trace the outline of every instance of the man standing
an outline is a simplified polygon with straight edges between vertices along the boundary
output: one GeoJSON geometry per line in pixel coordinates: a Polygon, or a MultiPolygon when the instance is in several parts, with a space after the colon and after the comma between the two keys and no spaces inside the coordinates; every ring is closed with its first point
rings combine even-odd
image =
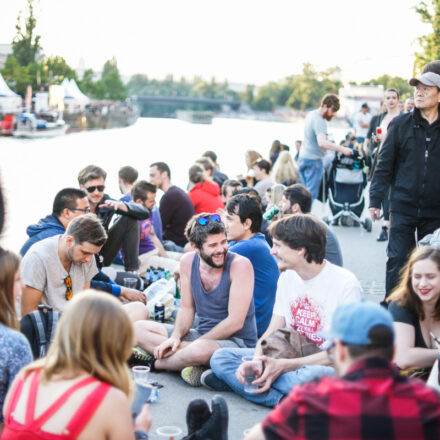
{"type": "Polygon", "coordinates": [[[270,226],[273,242],[272,254],[277,258],[281,274],[279,278],[272,318],[268,328],[258,342],[255,349],[238,349],[230,348],[218,350],[212,357],[210,362],[212,370],[204,373],[201,379],[203,385],[218,390],[231,389],[246,399],[265,406],[274,407],[296,385],[307,382],[321,376],[333,374],[333,369],[328,366],[330,363],[324,350],[314,354],[293,359],[286,359],[263,356],[264,371],[252,384],[260,388],[254,393],[246,393],[242,371],[242,356],[263,355],[262,342],[279,329],[288,328],[304,336],[322,350],[326,348],[326,342],[321,332],[329,329],[333,313],[340,304],[359,301],[362,297],[362,292],[359,282],[352,273],[325,260],[326,231],[324,225],[310,214],[296,214],[278,220],[270,226]]]}
{"type": "Polygon", "coordinates": [[[104,227],[108,232],[108,239],[101,251],[103,258],[103,265],[108,266],[112,264],[120,249],[122,248],[124,255],[124,264],[126,272],[136,272],[139,268],[138,254],[139,244],[139,231],[138,220],[143,220],[149,217],[149,212],[144,206],[131,202],[124,202],[111,199],[108,195],[104,193],[105,187],[106,172],[102,168],[92,165],[90,165],[79,172],[78,177],[80,188],[86,192],[89,202],[91,212],[97,215],[101,220],[104,227]],[[110,228],[110,223],[115,213],[121,216],[116,221],[110,228]]]}
{"type": "Polygon", "coordinates": [[[26,231],[29,237],[20,250],[20,254],[24,256],[31,246],[37,242],[49,237],[56,235],[63,234],[70,221],[80,215],[90,212],[89,202],[84,191],[76,188],[64,188],[56,194],[53,204],[52,213],[44,218],[40,219],[38,223],[29,226],[26,231]]]}
{"type": "MultiPolygon", "coordinates": [[[[300,184],[295,184],[285,188],[280,205],[280,210],[283,215],[298,214],[298,213],[309,214],[311,210],[312,202],[312,197],[310,191],[304,186],[300,184]]],[[[334,264],[339,266],[343,266],[343,261],[341,249],[338,240],[336,236],[324,222],[323,224],[326,229],[326,246],[325,259],[334,264]]]]}
{"type": "Polygon", "coordinates": [[[167,164],[163,162],[156,162],[151,165],[149,174],[151,183],[164,192],[164,194],[161,199],[159,209],[162,221],[164,246],[166,250],[179,252],[183,252],[183,248],[187,242],[185,235],[185,228],[188,221],[194,214],[194,207],[188,195],[181,189],[171,183],[170,177],[170,170],[167,164]]]}
{"type": "Polygon", "coordinates": [[[386,138],[380,150],[370,189],[370,212],[373,222],[379,218],[381,204],[386,196],[390,186],[390,228],[387,252],[388,258],[386,272],[386,298],[397,284],[400,270],[406,262],[409,254],[416,244],[415,231],[419,240],[440,227],[440,122],[439,113],[440,91],[440,75],[433,72],[427,72],[416,78],[412,78],[409,82],[414,88],[415,107],[413,111],[396,117],[389,126],[386,138]]]}
{"type": "Polygon", "coordinates": [[[229,251],[239,254],[249,259],[254,269],[254,289],[253,296],[258,336],[260,337],[266,330],[271,320],[279,273],[275,258],[270,253],[270,249],[263,234],[261,233],[262,215],[261,205],[255,196],[250,195],[237,195],[232,198],[227,206],[225,217],[226,232],[229,243],[229,251]]]}
{"type": "Polygon", "coordinates": [[[23,258],[21,265],[21,275],[24,286],[21,302],[21,312],[23,316],[37,309],[41,302],[50,306],[57,311],[62,311],[74,294],[90,287],[90,281],[98,272],[94,256],[99,252],[107,239],[107,235],[99,219],[94,214],[85,214],[75,218],[70,222],[64,235],[57,235],[40,241],[32,246],[23,258]]]}
{"type": "Polygon", "coordinates": [[[182,378],[192,386],[200,385],[201,366],[209,365],[209,361],[213,353],[221,347],[253,347],[257,339],[254,304],[252,300],[253,288],[253,272],[251,263],[245,258],[228,251],[224,226],[218,214],[199,214],[191,219],[186,229],[187,237],[193,250],[182,257],[180,265],[181,293],[181,305],[174,325],[148,321],[136,322],[135,327],[135,335],[139,345],[155,358],[150,364],[157,370],[182,371],[182,378]],[[199,318],[197,329],[191,329],[196,311],[199,318]]]}
{"type": "Polygon", "coordinates": [[[340,152],[341,154],[348,155],[352,153],[352,149],[335,144],[327,139],[327,125],[326,121],[330,121],[334,117],[340,106],[339,98],[333,94],[328,94],[323,97],[320,108],[309,113],[305,120],[304,137],[299,156],[299,169],[301,177],[301,183],[309,189],[312,195],[312,200],[315,200],[319,194],[319,189],[323,175],[323,158],[328,150],[340,152]]]}
{"type": "Polygon", "coordinates": [[[367,103],[363,103],[360,110],[355,117],[355,126],[356,142],[363,144],[367,135],[368,130],[370,122],[372,117],[369,107],[367,103]]]}
{"type": "Polygon", "coordinates": [[[289,394],[266,418],[262,423],[255,426],[244,440],[337,439],[437,439],[440,435],[440,395],[421,381],[401,376],[393,364],[394,344],[393,320],[390,314],[380,306],[367,302],[361,302],[340,306],[334,314],[330,334],[332,345],[327,351],[329,357],[333,359],[339,377],[325,377],[321,381],[295,387],[289,394]]]}

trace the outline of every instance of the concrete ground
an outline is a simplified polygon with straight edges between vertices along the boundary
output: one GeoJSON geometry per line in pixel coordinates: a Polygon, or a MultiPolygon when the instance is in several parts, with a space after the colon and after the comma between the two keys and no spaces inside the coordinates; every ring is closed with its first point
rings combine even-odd
{"type": "MultiPolygon", "coordinates": [[[[380,231],[380,223],[375,223],[371,233],[366,232],[363,228],[345,227],[332,227],[340,242],[344,260],[344,266],[356,274],[361,283],[367,298],[375,302],[382,300],[384,293],[385,267],[386,257],[386,243],[380,243],[375,240],[380,231]]],[[[164,385],[160,392],[159,402],[150,405],[151,412],[153,417],[153,423],[150,433],[150,439],[162,439],[156,433],[156,429],[161,426],[170,425],[179,426],[186,435],[186,427],[185,416],[188,403],[194,398],[203,398],[209,402],[216,393],[202,388],[193,388],[185,384],[177,374],[163,373],[151,374],[151,378],[164,385]]],[[[243,432],[262,420],[270,410],[251,403],[233,393],[225,392],[220,394],[226,399],[229,409],[229,440],[239,440],[243,438],[243,432]]],[[[328,214],[327,209],[317,202],[313,210],[314,214],[320,217],[328,214]]],[[[364,215],[368,212],[365,208],[364,215]]]]}

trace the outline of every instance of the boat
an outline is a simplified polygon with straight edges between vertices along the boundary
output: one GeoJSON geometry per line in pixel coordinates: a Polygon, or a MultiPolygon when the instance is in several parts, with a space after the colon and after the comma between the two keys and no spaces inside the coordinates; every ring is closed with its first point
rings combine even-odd
{"type": "Polygon", "coordinates": [[[33,138],[53,137],[57,136],[64,135],[69,127],[69,125],[55,113],[49,113],[42,115],[37,115],[33,113],[23,113],[16,116],[16,128],[12,134],[14,137],[33,138]]]}

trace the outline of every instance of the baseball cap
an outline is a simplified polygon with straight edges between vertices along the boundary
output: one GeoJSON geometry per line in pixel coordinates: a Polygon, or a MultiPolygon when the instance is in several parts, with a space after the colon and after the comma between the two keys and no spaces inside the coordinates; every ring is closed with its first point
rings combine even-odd
{"type": "Polygon", "coordinates": [[[408,83],[412,86],[417,86],[419,82],[420,83],[421,83],[428,86],[435,86],[439,88],[440,88],[440,75],[437,74],[433,72],[427,72],[420,75],[417,77],[411,78],[408,83]]]}
{"type": "Polygon", "coordinates": [[[366,102],[362,104],[361,107],[362,108],[369,108],[368,104],[366,102]]]}
{"type": "Polygon", "coordinates": [[[348,344],[361,345],[381,345],[388,346],[390,341],[372,341],[369,335],[372,328],[379,325],[388,327],[391,331],[394,341],[393,320],[391,314],[384,308],[371,302],[363,301],[361,302],[351,303],[342,305],[337,308],[333,315],[331,328],[330,332],[326,335],[326,340],[331,341],[337,339],[348,344]]]}

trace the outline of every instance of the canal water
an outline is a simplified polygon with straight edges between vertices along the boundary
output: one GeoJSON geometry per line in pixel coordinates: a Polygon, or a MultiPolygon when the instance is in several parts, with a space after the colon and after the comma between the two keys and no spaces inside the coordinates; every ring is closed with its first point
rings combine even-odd
{"type": "MultiPolygon", "coordinates": [[[[244,152],[248,149],[255,149],[267,158],[272,141],[277,139],[294,149],[294,140],[303,138],[303,121],[292,123],[269,122],[216,118],[211,125],[199,125],[171,119],[140,118],[133,126],[127,128],[81,132],[50,139],[21,139],[0,137],[0,176],[7,203],[7,224],[1,240],[2,245],[18,252],[27,237],[25,230],[28,225],[37,221],[51,212],[53,198],[60,189],[70,186],[77,186],[77,175],[80,169],[90,164],[99,165],[107,171],[106,192],[116,199],[120,197],[117,181],[117,173],[120,167],[130,165],[138,170],[140,179],[148,179],[149,164],[156,161],[165,161],[170,165],[173,183],[186,189],[188,168],[207,149],[216,151],[221,169],[231,177],[245,172],[244,152]]],[[[344,132],[335,128],[332,132],[335,139],[339,140],[344,132]]]]}

